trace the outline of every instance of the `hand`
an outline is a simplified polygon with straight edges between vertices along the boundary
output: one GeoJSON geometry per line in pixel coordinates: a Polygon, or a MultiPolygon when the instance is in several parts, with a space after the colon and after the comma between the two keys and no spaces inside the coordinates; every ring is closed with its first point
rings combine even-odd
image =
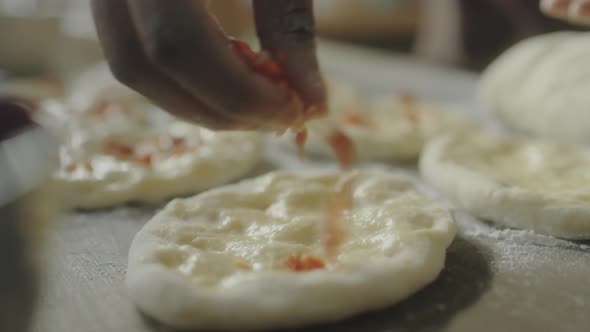
{"type": "Polygon", "coordinates": [[[590,0],[541,0],[541,10],[549,16],[557,18],[576,24],[590,26],[590,0]]]}
{"type": "Polygon", "coordinates": [[[104,53],[115,77],[124,84],[139,92],[164,109],[180,117],[213,129],[264,129],[281,130],[300,124],[313,114],[324,110],[325,90],[316,60],[312,0],[253,0],[257,31],[262,47],[273,60],[265,62],[264,53],[253,60],[254,53],[235,51],[245,44],[236,43],[226,36],[208,12],[206,0],[92,0],[93,14],[104,53]],[[250,54],[250,62],[245,60],[250,54]]]}

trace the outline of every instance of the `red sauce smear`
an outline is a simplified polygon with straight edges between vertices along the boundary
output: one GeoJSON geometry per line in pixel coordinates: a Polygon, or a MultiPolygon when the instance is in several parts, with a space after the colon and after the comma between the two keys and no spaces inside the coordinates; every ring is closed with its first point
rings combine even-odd
{"type": "Polygon", "coordinates": [[[325,264],[322,259],[314,256],[303,255],[299,254],[291,254],[285,263],[285,266],[290,269],[297,272],[303,272],[317,269],[321,269],[325,268],[325,264]]]}

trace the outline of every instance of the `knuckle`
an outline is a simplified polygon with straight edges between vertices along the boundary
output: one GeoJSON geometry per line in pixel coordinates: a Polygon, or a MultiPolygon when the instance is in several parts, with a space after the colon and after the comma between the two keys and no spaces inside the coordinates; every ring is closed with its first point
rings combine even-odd
{"type": "Polygon", "coordinates": [[[284,34],[296,40],[306,40],[313,39],[315,35],[315,27],[313,15],[308,9],[302,8],[297,8],[290,10],[284,15],[280,21],[280,27],[284,34]]]}

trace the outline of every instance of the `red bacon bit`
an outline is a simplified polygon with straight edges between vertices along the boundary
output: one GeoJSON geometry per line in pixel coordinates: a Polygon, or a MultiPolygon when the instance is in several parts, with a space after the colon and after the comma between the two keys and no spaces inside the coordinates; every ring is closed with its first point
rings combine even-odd
{"type": "Polygon", "coordinates": [[[89,115],[92,116],[102,117],[111,112],[115,110],[122,110],[122,109],[121,105],[111,102],[102,100],[97,103],[92,107],[85,112],[89,115]]]}
{"type": "Polygon", "coordinates": [[[172,146],[170,151],[172,155],[181,155],[189,152],[192,150],[187,144],[187,142],[185,138],[179,138],[173,137],[172,140],[172,146]]]}
{"type": "Polygon", "coordinates": [[[118,158],[123,158],[123,159],[131,157],[134,153],[134,148],[127,144],[113,140],[106,140],[103,147],[104,152],[112,155],[118,158]]]}
{"type": "Polygon", "coordinates": [[[360,114],[361,113],[350,111],[352,112],[347,112],[343,114],[342,118],[344,122],[349,124],[356,125],[366,125],[367,123],[366,119],[360,114]]]}
{"type": "Polygon", "coordinates": [[[416,102],[416,97],[412,94],[408,92],[402,92],[397,95],[397,96],[401,103],[408,105],[417,103],[416,102]]]}
{"type": "Polygon", "coordinates": [[[341,167],[345,169],[349,169],[356,161],[357,157],[356,152],[356,148],[354,142],[347,136],[339,130],[335,130],[332,134],[328,139],[328,142],[335,154],[341,167]]]}
{"type": "Polygon", "coordinates": [[[234,40],[230,40],[230,43],[235,53],[247,63],[252,69],[274,81],[284,81],[285,79],[283,72],[279,64],[271,58],[269,54],[265,52],[258,53],[252,50],[248,44],[242,41],[234,40]]]}
{"type": "Polygon", "coordinates": [[[305,145],[307,141],[308,137],[308,132],[306,128],[305,128],[297,132],[297,133],[295,137],[295,144],[296,142],[298,154],[301,159],[303,159],[305,152],[305,145]]]}
{"type": "Polygon", "coordinates": [[[326,255],[330,260],[335,261],[340,251],[340,247],[344,236],[343,217],[344,212],[352,207],[353,203],[352,195],[354,182],[353,178],[349,178],[340,184],[336,191],[332,195],[328,203],[327,215],[324,233],[324,243],[326,255]]]}
{"type": "Polygon", "coordinates": [[[419,114],[416,108],[416,97],[411,94],[406,92],[398,94],[398,98],[402,105],[405,109],[404,114],[407,120],[414,125],[418,125],[419,121],[419,114]]]}
{"type": "Polygon", "coordinates": [[[65,168],[67,172],[71,173],[77,170],[79,167],[83,167],[86,171],[91,172],[94,170],[94,169],[91,162],[87,161],[83,162],[74,162],[70,164],[68,164],[65,168]]]}
{"type": "Polygon", "coordinates": [[[415,126],[419,124],[419,117],[418,112],[414,109],[406,109],[405,114],[406,119],[413,125],[415,126]]]}
{"type": "Polygon", "coordinates": [[[74,172],[78,167],[78,164],[76,163],[70,163],[72,164],[68,164],[65,168],[66,171],[70,173],[74,172]]]}
{"type": "Polygon", "coordinates": [[[236,267],[242,270],[252,270],[252,269],[251,265],[246,262],[242,261],[237,261],[234,263],[236,267]]]}
{"type": "Polygon", "coordinates": [[[153,161],[153,155],[151,154],[147,154],[140,156],[135,159],[135,162],[143,166],[147,167],[152,165],[153,161]]]}
{"type": "Polygon", "coordinates": [[[186,139],[181,137],[172,137],[172,145],[175,146],[186,146],[186,139]]]}
{"type": "Polygon", "coordinates": [[[87,161],[83,163],[84,169],[89,172],[93,172],[94,171],[94,167],[93,167],[91,162],[89,161],[87,161]]]}
{"type": "Polygon", "coordinates": [[[325,264],[322,259],[314,256],[303,255],[299,254],[292,254],[286,259],[285,266],[290,269],[297,272],[302,272],[325,268],[325,264]]]}

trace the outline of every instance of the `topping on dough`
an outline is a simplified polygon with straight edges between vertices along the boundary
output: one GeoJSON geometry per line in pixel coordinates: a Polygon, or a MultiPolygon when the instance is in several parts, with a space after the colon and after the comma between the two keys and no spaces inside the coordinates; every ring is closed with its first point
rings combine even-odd
{"type": "Polygon", "coordinates": [[[310,256],[298,254],[293,254],[288,257],[285,265],[287,268],[297,272],[302,272],[325,268],[325,264],[323,259],[314,256],[310,256]]]}
{"type": "MultiPolygon", "coordinates": [[[[368,103],[357,97],[345,87],[332,83],[329,90],[330,112],[327,117],[309,122],[307,126],[309,134],[305,152],[309,155],[322,158],[334,158],[341,162],[347,162],[342,155],[334,154],[334,143],[353,146],[360,161],[412,161],[417,159],[424,144],[434,137],[440,134],[471,130],[477,126],[467,118],[456,111],[446,111],[439,106],[421,101],[408,94],[403,94],[379,98],[368,103]]],[[[291,137],[281,143],[289,145],[291,137]]]]}
{"type": "Polygon", "coordinates": [[[284,172],[274,172],[258,178],[211,190],[191,198],[174,200],[158,213],[136,236],[130,249],[127,282],[130,296],[143,312],[169,325],[180,328],[214,330],[232,330],[273,329],[340,320],[360,313],[387,307],[400,301],[435,279],[444,264],[445,251],[454,236],[455,228],[449,211],[423,194],[411,178],[401,174],[367,170],[357,171],[352,175],[334,172],[304,174],[284,172]],[[338,251],[333,253],[335,260],[326,251],[323,223],[332,193],[340,191],[350,179],[355,181],[347,201],[349,209],[339,209],[345,230],[337,241],[338,251]]]}

